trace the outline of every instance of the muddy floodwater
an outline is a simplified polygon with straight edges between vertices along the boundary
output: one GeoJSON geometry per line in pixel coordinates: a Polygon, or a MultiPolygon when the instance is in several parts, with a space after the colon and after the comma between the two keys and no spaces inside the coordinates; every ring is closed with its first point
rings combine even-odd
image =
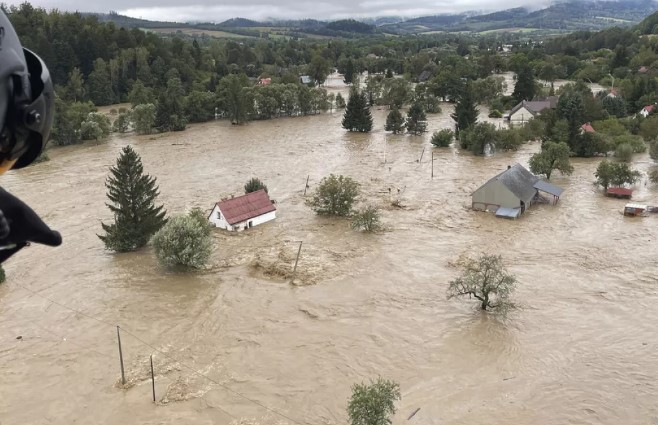
{"type": "MultiPolygon", "coordinates": [[[[375,129],[371,134],[348,134],[340,127],[341,113],[257,122],[238,127],[221,121],[191,126],[184,132],[150,136],[117,136],[103,142],[51,150],[51,161],[1,177],[2,185],[31,204],[65,239],[62,248],[29,247],[5,264],[8,281],[0,287],[0,423],[4,424],[344,424],[351,384],[382,375],[400,382],[402,394],[394,424],[658,424],[657,264],[658,217],[624,218],[621,213],[625,201],[605,198],[592,183],[599,159],[575,159],[573,176],[555,175],[552,181],[566,190],[557,206],[535,205],[520,219],[512,222],[469,210],[471,192],[515,161],[525,165],[539,146],[531,142],[516,152],[481,158],[454,148],[434,149],[434,175],[431,179],[431,131],[452,126],[448,104],[442,114],[429,116],[429,133],[420,137],[389,135],[382,130],[387,110],[373,110],[375,129]],[[103,182],[122,147],[130,143],[141,156],[147,172],[157,177],[163,202],[171,216],[198,206],[208,211],[218,199],[238,193],[252,175],[265,181],[278,207],[277,220],[239,234],[213,233],[216,248],[207,270],[192,274],[167,273],[157,265],[151,249],[116,255],[105,251],[98,237],[101,221],[110,219],[103,182]],[[445,300],[446,285],[459,271],[450,265],[460,254],[500,253],[520,282],[514,299],[518,306],[505,320],[482,314],[468,300],[445,300]],[[360,205],[371,204],[381,207],[386,231],[372,235],[354,232],[347,221],[317,217],[305,204],[304,185],[308,177],[311,192],[329,172],[351,176],[362,185],[360,205]],[[127,386],[121,390],[116,325],[121,325],[127,386]],[[303,242],[296,287],[287,282],[299,241],[303,242]],[[149,355],[153,354],[157,403],[151,402],[149,355]],[[390,206],[397,199],[404,208],[390,206]]],[[[633,200],[656,205],[658,191],[645,181],[650,162],[648,155],[637,155],[633,166],[645,173],[633,200]]]]}

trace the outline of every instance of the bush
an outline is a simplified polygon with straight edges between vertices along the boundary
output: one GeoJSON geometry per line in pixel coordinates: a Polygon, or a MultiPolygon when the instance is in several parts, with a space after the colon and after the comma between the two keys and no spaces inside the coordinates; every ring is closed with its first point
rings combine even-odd
{"type": "Polygon", "coordinates": [[[621,161],[626,162],[630,162],[632,159],[633,151],[632,147],[628,144],[626,143],[622,143],[616,147],[614,156],[621,161]]]}
{"type": "Polygon", "coordinates": [[[194,210],[187,215],[175,217],[171,219],[153,236],[152,241],[156,256],[161,264],[166,267],[180,267],[200,269],[205,265],[212,251],[212,239],[210,235],[210,226],[201,210],[194,210]]]}
{"type": "Polygon", "coordinates": [[[356,230],[362,229],[367,232],[373,232],[381,229],[381,225],[380,216],[378,209],[373,206],[368,206],[360,210],[355,213],[352,220],[352,228],[356,230]]]}
{"type": "Polygon", "coordinates": [[[495,109],[493,109],[488,115],[489,118],[502,118],[503,115],[502,114],[499,110],[495,109]]]}
{"type": "Polygon", "coordinates": [[[336,176],[332,174],[328,177],[323,178],[315,192],[312,200],[311,205],[317,214],[324,215],[347,216],[351,214],[352,206],[358,195],[358,183],[349,177],[341,176],[343,175],[336,176]]]}
{"type": "Polygon", "coordinates": [[[433,133],[431,140],[432,144],[437,147],[449,147],[452,142],[454,138],[454,132],[450,129],[443,129],[433,133]]]}
{"type": "Polygon", "coordinates": [[[123,113],[119,114],[115,121],[114,120],[113,127],[114,131],[121,133],[124,133],[128,131],[131,119],[130,115],[127,113],[123,113]]]}
{"type": "Polygon", "coordinates": [[[117,113],[117,109],[113,108],[111,108],[109,112],[112,115],[116,115],[117,113]]]}
{"type": "Polygon", "coordinates": [[[649,179],[654,183],[658,183],[658,169],[652,169],[649,173],[649,179]]]}
{"type": "Polygon", "coordinates": [[[41,153],[35,160],[32,164],[32,165],[37,164],[42,162],[46,162],[50,160],[47,150],[46,152],[45,150],[41,152],[41,153]]]}
{"type": "Polygon", "coordinates": [[[401,398],[399,386],[396,382],[383,379],[380,377],[375,381],[371,381],[370,384],[355,384],[352,388],[352,395],[348,404],[348,413],[350,425],[388,425],[392,423],[389,417],[396,412],[395,401],[401,398]]]}
{"type": "Polygon", "coordinates": [[[1,283],[5,282],[6,278],[5,272],[1,265],[0,266],[0,283],[1,283]]]}
{"type": "Polygon", "coordinates": [[[502,129],[495,132],[495,145],[496,149],[501,150],[509,151],[510,150],[516,151],[523,143],[523,141],[519,130],[513,129],[502,129]]]}
{"type": "Polygon", "coordinates": [[[119,114],[124,113],[128,112],[126,111],[128,110],[124,107],[120,107],[118,110],[118,112],[119,114]]]}
{"type": "Polygon", "coordinates": [[[81,125],[80,131],[82,140],[98,140],[103,137],[103,133],[101,128],[97,122],[91,121],[84,121],[81,125]]]}
{"type": "Polygon", "coordinates": [[[259,179],[255,177],[249,180],[244,186],[245,194],[255,192],[262,189],[266,192],[268,192],[268,189],[266,185],[259,179]]]}
{"type": "Polygon", "coordinates": [[[642,153],[646,152],[647,146],[641,137],[628,134],[617,136],[612,138],[612,147],[616,148],[618,146],[622,144],[628,144],[631,148],[633,153],[642,153]]]}
{"type": "Polygon", "coordinates": [[[658,141],[654,140],[655,141],[650,142],[649,147],[649,153],[650,157],[654,160],[658,160],[658,141]]]}

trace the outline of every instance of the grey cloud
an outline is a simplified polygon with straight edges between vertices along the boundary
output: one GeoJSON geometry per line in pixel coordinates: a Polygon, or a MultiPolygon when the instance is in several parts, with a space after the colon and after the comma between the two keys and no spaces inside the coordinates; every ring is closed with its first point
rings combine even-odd
{"type": "Polygon", "coordinates": [[[520,6],[528,4],[528,0],[511,0],[501,5],[499,1],[487,0],[417,0],[412,3],[402,0],[334,0],[330,2],[304,2],[296,0],[242,0],[229,3],[225,2],[218,3],[212,0],[196,0],[191,4],[181,4],[181,0],[115,0],[110,3],[105,1],[91,0],[84,2],[77,0],[32,0],[33,5],[50,9],[54,8],[70,11],[106,12],[113,10],[125,15],[152,20],[162,20],[182,22],[189,21],[206,21],[217,22],[234,17],[241,17],[259,20],[270,18],[291,19],[309,18],[324,19],[338,19],[352,17],[397,16],[417,16],[459,12],[472,10],[489,11],[520,6]]]}

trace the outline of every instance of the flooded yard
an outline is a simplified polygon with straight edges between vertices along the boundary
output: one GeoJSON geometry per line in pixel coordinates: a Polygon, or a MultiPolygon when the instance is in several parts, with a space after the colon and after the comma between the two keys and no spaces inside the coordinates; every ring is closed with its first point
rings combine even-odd
{"type": "MultiPolygon", "coordinates": [[[[655,327],[658,266],[656,262],[657,217],[623,218],[623,201],[603,197],[592,181],[599,159],[575,159],[573,176],[555,175],[552,182],[566,189],[557,206],[535,205],[516,222],[469,210],[472,191],[516,161],[526,166],[539,144],[525,144],[520,151],[481,158],[455,148],[434,149],[434,179],[431,175],[431,132],[453,126],[448,104],[441,115],[429,115],[429,132],[423,136],[391,135],[383,131],[387,110],[373,110],[375,129],[371,134],[349,134],[340,127],[341,113],[257,122],[237,127],[222,120],[189,127],[185,132],[148,136],[115,136],[105,142],[51,150],[51,161],[1,177],[3,186],[33,206],[65,239],[62,248],[29,247],[6,263],[8,281],[0,287],[0,420],[1,424],[220,424],[251,420],[255,423],[344,424],[351,384],[381,375],[399,382],[403,393],[394,424],[658,424],[658,350],[655,327]],[[105,251],[98,237],[100,222],[112,219],[106,203],[104,180],[122,147],[129,144],[142,156],[146,172],[157,177],[164,206],[173,216],[196,206],[209,211],[219,198],[241,193],[244,183],[254,175],[265,182],[278,208],[277,219],[238,235],[214,231],[215,249],[209,269],[192,275],[162,271],[150,250],[118,255],[105,251]],[[446,285],[459,272],[448,264],[461,254],[499,253],[520,282],[514,299],[518,306],[505,320],[481,314],[470,301],[445,300],[446,285]],[[373,204],[383,209],[384,232],[372,235],[354,232],[344,220],[317,217],[305,203],[304,186],[308,175],[310,191],[329,173],[349,175],[362,184],[360,205],[373,204]],[[255,263],[291,266],[300,240],[304,242],[298,270],[303,286],[291,286],[285,279],[266,277],[255,263]],[[128,389],[117,388],[120,375],[115,325],[121,325],[128,389]],[[158,404],[152,404],[148,362],[153,353],[158,404]],[[390,206],[398,197],[404,208],[390,206]],[[261,405],[286,415],[281,418],[261,405]]],[[[633,200],[656,205],[658,193],[643,177],[633,200]]],[[[636,155],[634,166],[645,173],[651,159],[636,155]]]]}

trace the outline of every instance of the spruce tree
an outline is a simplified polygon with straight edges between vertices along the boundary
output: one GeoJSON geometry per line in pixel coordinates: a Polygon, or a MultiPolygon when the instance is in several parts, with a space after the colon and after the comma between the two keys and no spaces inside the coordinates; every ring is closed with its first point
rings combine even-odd
{"type": "Polygon", "coordinates": [[[349,131],[363,132],[367,132],[371,131],[373,122],[372,116],[367,104],[365,93],[359,91],[355,87],[351,91],[342,122],[342,126],[349,131]]]}
{"type": "Polygon", "coordinates": [[[518,72],[517,79],[512,97],[518,102],[525,100],[530,100],[534,97],[536,93],[534,77],[533,71],[530,66],[525,66],[518,72]]]}
{"type": "Polygon", "coordinates": [[[406,120],[405,125],[407,132],[411,133],[415,135],[419,135],[426,131],[427,125],[427,120],[425,112],[419,102],[413,103],[408,112],[406,120]]]}
{"type": "Polygon", "coordinates": [[[468,84],[462,90],[458,97],[457,103],[455,107],[455,111],[451,116],[456,123],[455,130],[456,136],[458,137],[460,131],[468,128],[476,123],[479,111],[476,108],[471,86],[468,84]]]}
{"type": "Polygon", "coordinates": [[[153,234],[159,230],[166,222],[163,206],[155,207],[155,200],[159,194],[155,178],[148,175],[143,175],[143,166],[140,157],[130,146],[126,146],[117,160],[117,164],[110,169],[110,175],[106,181],[107,195],[110,201],[107,205],[114,215],[115,222],[109,225],[101,223],[105,235],[98,235],[108,249],[118,252],[125,252],[135,250],[146,245],[153,234]]]}
{"type": "Polygon", "coordinates": [[[385,129],[387,131],[391,131],[395,134],[401,133],[404,129],[404,120],[399,110],[398,109],[394,109],[389,112],[386,120],[385,129]]]}

